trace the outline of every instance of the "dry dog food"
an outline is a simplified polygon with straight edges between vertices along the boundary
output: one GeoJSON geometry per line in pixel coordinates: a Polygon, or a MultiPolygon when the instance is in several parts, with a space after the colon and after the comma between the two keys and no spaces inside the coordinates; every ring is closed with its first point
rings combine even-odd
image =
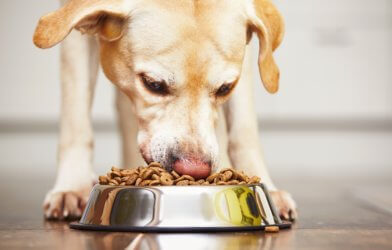
{"type": "Polygon", "coordinates": [[[152,162],[146,167],[140,167],[133,169],[121,169],[114,167],[112,167],[110,172],[103,176],[99,176],[99,183],[103,185],[138,186],[166,186],[175,185],[179,186],[198,185],[231,185],[252,184],[260,183],[260,178],[255,176],[249,177],[241,171],[237,171],[231,168],[224,169],[217,173],[212,174],[205,179],[196,180],[192,176],[186,175],[180,175],[174,171],[168,172],[157,162],[152,162]]]}
{"type": "Polygon", "coordinates": [[[266,226],[264,230],[265,232],[270,233],[275,233],[279,232],[279,227],[277,226],[266,226]]]}

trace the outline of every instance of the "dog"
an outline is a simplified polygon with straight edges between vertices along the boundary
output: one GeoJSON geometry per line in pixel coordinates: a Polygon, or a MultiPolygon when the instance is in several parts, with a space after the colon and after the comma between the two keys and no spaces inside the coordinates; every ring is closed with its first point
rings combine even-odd
{"type": "Polygon", "coordinates": [[[256,114],[253,105],[252,73],[250,60],[252,53],[248,45],[254,33],[259,41],[258,63],[261,79],[266,90],[271,93],[278,91],[279,71],[273,57],[273,52],[283,40],[284,24],[281,16],[270,0],[64,0],[60,9],[40,18],[32,40],[38,48],[49,48],[61,42],[61,70],[62,98],[57,177],[53,189],[47,193],[44,203],[44,214],[47,219],[64,219],[80,217],[95,178],[92,166],[93,136],[90,113],[99,62],[106,76],[117,88],[117,107],[123,147],[123,167],[134,167],[146,162],[158,161],[169,171],[173,169],[179,173],[203,178],[223,167],[232,166],[249,174],[259,176],[269,189],[281,217],[285,219],[297,218],[296,205],[290,194],[275,187],[265,166],[259,138],[256,114]]]}

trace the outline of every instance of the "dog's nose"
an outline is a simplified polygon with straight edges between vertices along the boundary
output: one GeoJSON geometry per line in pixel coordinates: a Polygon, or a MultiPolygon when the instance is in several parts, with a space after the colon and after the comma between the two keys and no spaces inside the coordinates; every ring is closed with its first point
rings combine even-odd
{"type": "Polygon", "coordinates": [[[211,172],[211,163],[203,161],[203,160],[191,157],[192,158],[181,158],[176,160],[173,165],[173,169],[178,173],[181,175],[189,175],[195,178],[196,179],[200,179],[205,178],[209,176],[211,172]]]}

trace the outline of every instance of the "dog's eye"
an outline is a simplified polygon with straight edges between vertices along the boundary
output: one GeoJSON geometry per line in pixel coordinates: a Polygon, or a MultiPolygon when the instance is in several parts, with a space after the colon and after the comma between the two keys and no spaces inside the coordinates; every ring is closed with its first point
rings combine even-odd
{"type": "Polygon", "coordinates": [[[144,85],[150,92],[161,95],[165,95],[169,93],[168,88],[168,87],[165,81],[157,81],[150,77],[144,74],[140,74],[140,77],[144,85]]]}
{"type": "Polygon", "coordinates": [[[220,86],[220,87],[216,92],[216,96],[221,97],[223,97],[229,94],[230,93],[233,86],[233,84],[227,83],[229,84],[224,84],[220,86]]]}

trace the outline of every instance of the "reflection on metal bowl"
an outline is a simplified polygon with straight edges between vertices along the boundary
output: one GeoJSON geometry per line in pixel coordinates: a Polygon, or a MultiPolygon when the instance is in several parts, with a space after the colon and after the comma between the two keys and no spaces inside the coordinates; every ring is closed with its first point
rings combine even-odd
{"type": "Polygon", "coordinates": [[[282,223],[273,205],[266,188],[263,184],[251,185],[216,186],[157,186],[149,187],[117,186],[97,185],[93,188],[86,208],[79,223],[71,223],[70,227],[76,229],[118,231],[155,232],[237,231],[260,230],[266,226],[275,225],[281,228],[288,228],[292,225],[288,223],[282,223]]]}

